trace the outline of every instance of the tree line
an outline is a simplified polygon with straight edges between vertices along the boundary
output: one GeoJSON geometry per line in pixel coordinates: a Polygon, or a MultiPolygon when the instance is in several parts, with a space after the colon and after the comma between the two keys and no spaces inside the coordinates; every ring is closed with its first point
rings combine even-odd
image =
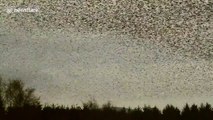
{"type": "Polygon", "coordinates": [[[199,106],[194,104],[190,106],[190,105],[186,104],[182,110],[172,105],[168,105],[162,110],[160,110],[156,107],[151,107],[149,106],[133,108],[117,107],[114,106],[109,102],[100,106],[99,106],[95,100],[93,100],[83,103],[83,107],[77,106],[66,107],[62,105],[41,105],[39,98],[34,93],[35,90],[31,88],[26,88],[21,80],[11,80],[5,84],[0,76],[0,120],[59,120],[213,120],[213,109],[211,105],[207,103],[199,106]]]}

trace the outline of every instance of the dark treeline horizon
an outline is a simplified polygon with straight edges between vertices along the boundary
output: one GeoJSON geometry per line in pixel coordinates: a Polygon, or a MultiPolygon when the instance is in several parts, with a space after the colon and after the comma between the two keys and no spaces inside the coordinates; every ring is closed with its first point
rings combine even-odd
{"type": "Polygon", "coordinates": [[[194,104],[190,105],[186,103],[182,110],[170,104],[167,105],[161,110],[155,106],[153,107],[148,106],[132,108],[118,107],[114,106],[110,101],[106,103],[101,106],[99,106],[95,100],[91,100],[85,103],[84,102],[82,107],[75,105],[68,107],[61,105],[54,105],[56,104],[48,105],[41,105],[39,98],[34,93],[34,89],[30,88],[26,88],[21,80],[11,80],[5,84],[0,76],[0,120],[60,120],[213,120],[213,109],[211,105],[207,103],[199,105],[194,104]]]}

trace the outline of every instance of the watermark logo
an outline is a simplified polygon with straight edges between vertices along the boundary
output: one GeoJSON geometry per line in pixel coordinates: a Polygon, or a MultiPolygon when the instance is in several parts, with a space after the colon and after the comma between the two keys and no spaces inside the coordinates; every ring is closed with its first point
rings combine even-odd
{"type": "Polygon", "coordinates": [[[6,12],[9,14],[12,13],[22,13],[20,12],[25,13],[30,13],[39,12],[39,7],[31,7],[19,8],[13,7],[10,7],[6,8],[6,12]]]}

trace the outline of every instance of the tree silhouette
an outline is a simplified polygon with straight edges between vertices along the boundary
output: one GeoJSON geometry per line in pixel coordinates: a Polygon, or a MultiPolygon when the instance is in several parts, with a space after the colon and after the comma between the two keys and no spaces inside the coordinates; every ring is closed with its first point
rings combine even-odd
{"type": "Polygon", "coordinates": [[[190,108],[188,104],[186,104],[183,109],[181,113],[181,119],[184,120],[191,120],[191,118],[189,117],[191,117],[190,113],[191,115],[191,111],[190,108]]]}
{"type": "Polygon", "coordinates": [[[6,103],[8,107],[22,107],[27,105],[30,106],[34,105],[36,106],[40,105],[39,98],[37,98],[34,94],[34,89],[29,88],[25,89],[24,88],[24,83],[19,80],[12,80],[14,81],[10,81],[5,92],[5,98],[7,102],[6,103]]]}
{"type": "Polygon", "coordinates": [[[83,109],[86,110],[95,110],[99,108],[99,107],[95,99],[91,100],[87,101],[89,102],[83,103],[83,109]]]}
{"type": "Polygon", "coordinates": [[[83,109],[79,106],[65,107],[66,106],[54,105],[55,104],[50,105],[40,106],[39,98],[34,95],[34,89],[24,87],[24,83],[19,80],[15,80],[11,81],[7,84],[4,83],[0,76],[0,120],[12,120],[16,119],[21,120],[76,120],[213,120],[213,110],[210,104],[206,103],[205,105],[203,104],[199,107],[194,104],[190,107],[187,103],[181,111],[172,105],[168,105],[161,111],[156,107],[146,106],[142,108],[138,106],[138,107],[133,109],[129,107],[129,108],[122,107],[124,108],[113,106],[110,102],[103,104],[100,108],[95,99],[93,99],[83,104],[83,109]]]}
{"type": "Polygon", "coordinates": [[[199,109],[197,105],[193,104],[190,109],[190,118],[194,120],[199,120],[199,109]]]}
{"type": "Polygon", "coordinates": [[[5,105],[4,107],[3,94],[3,89],[2,85],[3,87],[2,83],[3,85],[2,81],[2,77],[0,75],[0,118],[3,118],[4,116],[4,109],[5,105]]]}
{"type": "Polygon", "coordinates": [[[180,110],[172,105],[168,105],[163,109],[162,113],[163,111],[163,119],[166,120],[179,120],[180,118],[180,110]]]}
{"type": "Polygon", "coordinates": [[[153,108],[149,106],[145,106],[143,109],[143,119],[146,120],[162,120],[162,117],[161,112],[157,107],[153,107],[153,108]]]}
{"type": "Polygon", "coordinates": [[[109,111],[113,109],[114,109],[112,104],[109,100],[107,103],[102,105],[102,109],[106,111],[108,110],[109,111]]]}
{"type": "Polygon", "coordinates": [[[212,108],[210,104],[206,103],[206,105],[202,104],[201,105],[199,109],[200,113],[200,118],[204,120],[212,120],[213,118],[213,113],[212,108]]]}

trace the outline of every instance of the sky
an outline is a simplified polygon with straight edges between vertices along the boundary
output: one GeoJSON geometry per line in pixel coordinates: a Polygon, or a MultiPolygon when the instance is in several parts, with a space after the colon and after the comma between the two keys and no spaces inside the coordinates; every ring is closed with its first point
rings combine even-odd
{"type": "MultiPolygon", "coordinates": [[[[80,105],[88,100],[95,99],[101,104],[110,101],[115,105],[131,107],[147,105],[156,105],[163,108],[166,104],[172,104],[182,107],[186,102],[195,103],[208,102],[212,104],[213,82],[212,43],[212,21],[208,21],[209,14],[209,10],[204,10],[211,6],[205,4],[202,9],[193,8],[189,14],[190,9],[183,14],[179,13],[172,15],[176,10],[169,12],[161,7],[165,4],[155,3],[151,4],[145,3],[143,6],[144,10],[151,14],[143,14],[142,21],[135,16],[142,13],[132,12],[136,15],[131,19],[127,19],[131,12],[123,10],[117,12],[122,14],[114,15],[116,11],[116,5],[107,7],[112,7],[115,11],[103,13],[99,11],[102,7],[99,6],[95,9],[84,7],[81,8],[79,4],[85,5],[84,2],[76,5],[71,13],[79,17],[74,20],[74,25],[68,25],[68,21],[62,21],[61,17],[70,18],[74,17],[62,15],[63,11],[53,14],[57,7],[49,9],[41,7],[40,12],[36,13],[2,13],[2,20],[0,30],[0,74],[7,79],[20,79],[24,81],[27,86],[32,87],[36,89],[36,93],[40,98],[42,103],[52,103],[68,105],[76,104],[80,105]],[[159,10],[145,10],[154,7],[159,6],[162,13],[156,14],[159,10]],[[171,20],[164,20],[167,16],[165,15],[170,15],[171,20]],[[201,12],[205,12],[205,14],[198,14],[196,11],[201,12]],[[81,17],[87,20],[82,22],[81,17]],[[177,17],[174,21],[171,17],[177,17]],[[95,22],[91,22],[95,19],[99,19],[95,22]],[[96,10],[95,15],[91,14],[96,10]],[[113,15],[113,20],[109,21],[113,15]],[[42,17],[46,19],[41,20],[42,17]],[[122,22],[115,22],[119,20],[122,22]],[[135,26],[137,22],[138,26],[135,26]],[[156,17],[151,16],[156,15],[156,17]]],[[[138,3],[131,3],[134,4],[128,8],[133,11],[138,3]]],[[[121,1],[117,7],[124,5],[121,1]]],[[[177,5],[175,9],[181,9],[177,5]]],[[[9,7],[5,5],[4,10],[9,7]]]]}

